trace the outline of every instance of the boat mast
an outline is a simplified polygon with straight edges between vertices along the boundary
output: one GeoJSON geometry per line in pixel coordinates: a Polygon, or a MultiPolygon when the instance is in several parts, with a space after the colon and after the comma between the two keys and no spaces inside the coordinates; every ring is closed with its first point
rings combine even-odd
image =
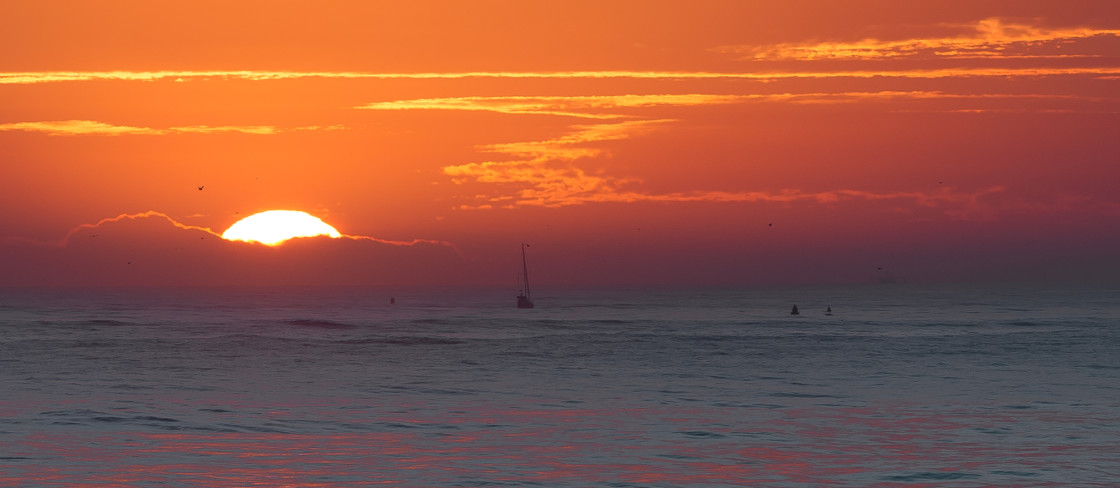
{"type": "Polygon", "coordinates": [[[523,264],[524,290],[526,298],[531,300],[531,294],[529,284],[525,251],[525,245],[523,242],[521,248],[522,252],[523,264]]]}

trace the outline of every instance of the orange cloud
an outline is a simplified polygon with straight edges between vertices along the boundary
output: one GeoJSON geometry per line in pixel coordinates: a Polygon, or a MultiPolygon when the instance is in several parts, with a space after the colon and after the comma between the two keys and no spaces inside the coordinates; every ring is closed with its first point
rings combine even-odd
{"type": "Polygon", "coordinates": [[[539,114],[601,119],[611,119],[625,117],[624,115],[599,113],[595,111],[631,108],[640,108],[666,105],[679,106],[703,105],[735,102],[754,98],[767,97],[767,95],[672,94],[652,94],[646,95],[628,94],[622,95],[579,96],[510,96],[488,97],[457,97],[376,102],[356,107],[360,109],[383,110],[458,110],[487,111],[511,114],[539,114]]]}
{"type": "Polygon", "coordinates": [[[605,151],[594,143],[625,139],[650,132],[673,120],[650,120],[573,126],[573,133],[549,140],[496,144],[479,147],[485,151],[511,156],[511,160],[478,162],[443,167],[443,171],[455,184],[482,183],[495,185],[497,192],[474,195],[474,202],[460,205],[460,210],[479,210],[525,206],[558,207],[599,203],[675,202],[812,204],[831,205],[862,201],[895,202],[895,209],[902,212],[930,209],[961,220],[989,221],[1007,212],[1039,214],[1087,210],[1120,215],[1120,204],[1087,200],[1083,197],[1068,196],[1052,201],[1029,202],[1007,196],[1005,187],[995,186],[975,191],[961,191],[947,187],[936,191],[909,191],[877,192],[853,189],[840,189],[814,192],[797,189],[774,191],[704,191],[651,193],[633,189],[642,182],[636,178],[618,177],[589,171],[575,164],[577,160],[598,157],[605,151]]]}
{"type": "MultiPolygon", "coordinates": [[[[640,181],[635,178],[612,176],[586,169],[576,162],[601,156],[605,150],[596,143],[626,139],[652,131],[675,120],[655,119],[572,126],[570,133],[553,139],[493,144],[478,147],[481,151],[508,156],[508,160],[494,160],[445,166],[442,171],[456,184],[481,183],[496,185],[497,192],[474,195],[474,202],[460,205],[459,209],[491,209],[497,207],[533,206],[558,207],[591,203],[678,202],[800,202],[834,203],[851,200],[887,200],[910,201],[919,206],[947,208],[946,212],[973,219],[978,214],[946,207],[970,208],[978,197],[976,193],[874,193],[849,189],[810,193],[794,190],[776,192],[721,192],[705,191],[653,194],[632,190],[640,181]]],[[[869,92],[751,94],[747,95],[714,95],[702,94],[670,95],[467,97],[405,100],[368,104],[360,108],[402,110],[419,109],[482,110],[513,114],[547,114],[581,117],[586,111],[599,110],[589,115],[602,119],[612,115],[601,110],[676,105],[690,105],[768,102],[810,104],[942,99],[972,101],[997,100],[1070,100],[1100,102],[1100,98],[1071,95],[982,93],[960,94],[937,91],[879,91],[869,92]]],[[[953,107],[948,110],[989,111],[1003,108],[978,108],[960,109],[953,107]]],[[[997,188],[983,191],[980,195],[1002,192],[997,188]]]]}
{"type": "Polygon", "coordinates": [[[1026,100],[1075,100],[1093,102],[1106,101],[1102,98],[1060,94],[1020,94],[980,93],[964,94],[939,91],[885,91],[829,93],[825,92],[750,94],[733,95],[721,94],[675,94],[575,96],[458,97],[402,100],[370,103],[355,108],[375,110],[451,110],[484,111],[508,114],[536,114],[598,119],[616,119],[634,116],[626,113],[608,113],[613,110],[643,108],[662,106],[693,106],[758,102],[778,102],[804,104],[850,103],[869,101],[930,100],[994,100],[1003,99],[1026,100]]]}
{"type": "MultiPolygon", "coordinates": [[[[590,195],[616,192],[616,187],[627,180],[589,174],[582,169],[571,165],[571,161],[600,155],[605,150],[587,144],[605,141],[626,139],[636,134],[647,132],[670,120],[647,120],[604,124],[574,126],[574,132],[558,138],[542,141],[508,143],[483,146],[481,150],[512,156],[517,159],[505,161],[489,161],[443,167],[443,172],[459,184],[471,181],[486,183],[512,184],[521,187],[516,196],[482,197],[493,203],[506,201],[508,205],[533,204],[547,206],[561,206],[570,201],[586,199],[590,195]]],[[[491,208],[488,203],[483,206],[466,206],[461,208],[491,208]]]]}
{"type": "Polygon", "coordinates": [[[280,128],[273,126],[193,126],[172,127],[164,129],[118,125],[95,121],[83,120],[23,122],[0,124],[0,131],[16,131],[39,132],[54,136],[103,135],[161,135],[181,133],[212,133],[233,132],[260,135],[270,135],[282,132],[309,130],[334,130],[344,128],[340,126],[312,126],[288,128],[280,128]]]}
{"type": "Polygon", "coordinates": [[[910,201],[923,207],[937,207],[951,204],[959,206],[975,201],[985,194],[1003,192],[1002,188],[996,187],[977,193],[957,193],[946,191],[935,193],[910,192],[876,193],[849,189],[821,192],[806,192],[799,190],[786,190],[779,192],[730,192],[708,191],[653,194],[625,189],[641,181],[633,178],[623,178],[591,173],[573,164],[575,160],[599,156],[603,150],[588,144],[604,141],[626,139],[655,129],[671,120],[653,120],[576,126],[571,134],[550,140],[489,145],[480,149],[516,157],[507,161],[492,161],[446,166],[442,171],[458,184],[473,182],[503,185],[511,191],[503,194],[477,195],[480,205],[462,205],[460,209],[487,209],[498,203],[506,207],[525,206],[559,207],[592,203],[687,202],[767,202],[790,203],[805,201],[826,204],[852,200],[891,200],[910,201]]]}
{"type": "Polygon", "coordinates": [[[1071,53],[1069,47],[1078,41],[1094,38],[1119,37],[1120,30],[1082,27],[1052,29],[1025,24],[1007,23],[998,18],[988,18],[963,27],[969,31],[959,36],[947,37],[915,38],[896,40],[864,39],[853,42],[789,43],[764,46],[728,46],[718,50],[738,54],[747,59],[762,60],[879,59],[888,59],[912,57],[993,58],[1009,58],[1100,57],[1109,53],[1088,51],[1071,53]],[[1058,47],[1065,48],[1059,53],[1047,51],[1058,47]]]}
{"type": "Polygon", "coordinates": [[[761,81],[772,81],[787,79],[854,78],[904,78],[927,79],[954,77],[994,77],[1087,76],[1108,77],[1120,75],[1120,67],[1071,67],[961,68],[878,70],[792,71],[746,72],[671,71],[565,71],[543,72],[428,72],[406,73],[341,72],[249,71],[213,71],[97,72],[0,72],[0,84],[28,84],[58,82],[99,81],[174,81],[241,80],[260,81],[317,78],[330,79],[462,79],[485,78],[524,79],[641,79],[658,80],[739,79],[761,81]]]}

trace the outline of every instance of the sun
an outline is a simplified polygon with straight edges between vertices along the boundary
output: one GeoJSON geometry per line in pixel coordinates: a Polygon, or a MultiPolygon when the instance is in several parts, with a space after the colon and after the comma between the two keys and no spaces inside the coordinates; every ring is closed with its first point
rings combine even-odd
{"type": "Polygon", "coordinates": [[[234,241],[257,242],[272,246],[278,245],[289,239],[299,237],[308,237],[324,235],[333,238],[338,238],[342,236],[337,230],[316,217],[301,211],[283,210],[271,210],[252,215],[240,220],[228,228],[222,235],[223,239],[234,241]]]}

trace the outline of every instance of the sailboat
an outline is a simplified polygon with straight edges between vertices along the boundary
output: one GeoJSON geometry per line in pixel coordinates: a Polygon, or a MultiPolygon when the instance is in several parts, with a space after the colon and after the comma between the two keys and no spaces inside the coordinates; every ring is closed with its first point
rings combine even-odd
{"type": "Polygon", "coordinates": [[[531,295],[529,283],[525,253],[526,244],[522,243],[521,248],[522,252],[523,270],[523,287],[519,292],[517,299],[517,308],[522,309],[531,309],[535,307],[531,299],[531,295]]]}

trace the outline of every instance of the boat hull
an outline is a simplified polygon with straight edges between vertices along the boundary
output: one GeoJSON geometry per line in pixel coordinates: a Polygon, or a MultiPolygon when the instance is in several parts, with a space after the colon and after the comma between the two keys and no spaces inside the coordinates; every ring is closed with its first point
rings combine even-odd
{"type": "Polygon", "coordinates": [[[516,297],[517,299],[517,308],[522,309],[530,309],[534,308],[533,302],[528,299],[525,295],[520,295],[516,297]]]}

